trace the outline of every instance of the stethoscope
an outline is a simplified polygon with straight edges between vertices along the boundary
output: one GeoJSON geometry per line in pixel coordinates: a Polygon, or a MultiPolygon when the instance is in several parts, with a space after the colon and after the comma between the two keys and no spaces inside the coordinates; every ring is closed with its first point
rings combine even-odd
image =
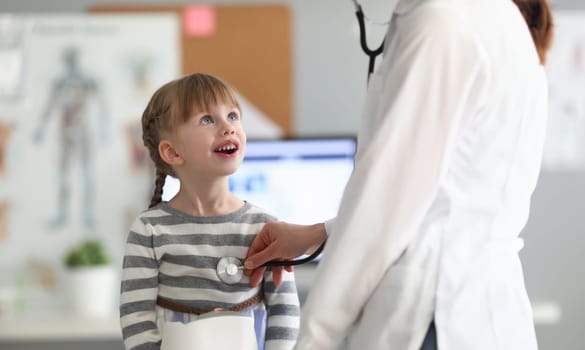
{"type": "MultiPolygon", "coordinates": [[[[243,276],[244,267],[242,261],[235,257],[227,256],[219,259],[216,269],[217,277],[223,282],[227,284],[235,284],[240,282],[243,276]]],[[[315,259],[322,251],[325,245],[325,241],[314,253],[304,258],[287,261],[269,261],[262,265],[263,267],[282,266],[295,266],[309,262],[315,259]]]]}
{"type": "Polygon", "coordinates": [[[352,0],[356,9],[356,15],[358,20],[360,31],[360,43],[363,50],[369,58],[368,73],[367,77],[369,82],[369,79],[374,70],[375,62],[377,56],[383,53],[383,51],[385,40],[383,40],[381,44],[377,49],[373,50],[369,48],[367,42],[366,37],[365,18],[369,22],[373,24],[380,25],[386,25],[390,23],[390,21],[384,22],[377,22],[370,19],[365,15],[360,4],[356,0],[352,0]]]}
{"type": "MultiPolygon", "coordinates": [[[[368,47],[366,38],[365,19],[372,24],[381,25],[386,25],[390,22],[377,22],[373,21],[364,15],[361,5],[356,0],[352,0],[356,8],[356,15],[359,23],[360,31],[360,41],[363,51],[369,56],[368,81],[374,69],[376,56],[383,54],[384,40],[377,49],[372,50],[368,47]]],[[[219,259],[216,269],[217,277],[223,282],[227,284],[235,284],[240,282],[243,276],[244,267],[242,261],[235,257],[227,256],[219,259]]],[[[325,246],[325,242],[312,254],[305,258],[288,261],[270,261],[264,264],[265,267],[278,266],[294,266],[306,263],[315,259],[321,252],[325,246]]]]}

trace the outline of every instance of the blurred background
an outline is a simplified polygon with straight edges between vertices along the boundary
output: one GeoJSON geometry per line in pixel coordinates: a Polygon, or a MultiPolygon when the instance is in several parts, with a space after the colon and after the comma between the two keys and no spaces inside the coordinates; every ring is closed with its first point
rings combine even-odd
{"type": "MultiPolygon", "coordinates": [[[[0,3],[0,349],[123,349],[116,308],[123,245],[131,220],[146,207],[152,187],[152,166],[141,141],[140,116],[152,92],[163,83],[188,72],[203,71],[220,76],[236,87],[241,95],[245,126],[250,138],[267,139],[346,136],[355,136],[366,86],[367,58],[360,49],[358,27],[351,0],[287,1],[211,1],[200,3],[177,0],[170,5],[166,1],[4,0],[0,3]]],[[[550,83],[550,121],[542,173],[533,199],[531,215],[523,234],[526,246],[522,251],[527,288],[532,302],[541,350],[585,349],[585,285],[584,240],[585,154],[585,3],[581,0],[552,0],[557,27],[555,41],[547,66],[550,83]]],[[[364,11],[373,21],[384,22],[389,19],[395,0],[362,0],[364,11]]],[[[315,264],[295,269],[303,301],[311,283],[315,264]]],[[[368,23],[368,43],[377,48],[387,27],[368,23]]]]}

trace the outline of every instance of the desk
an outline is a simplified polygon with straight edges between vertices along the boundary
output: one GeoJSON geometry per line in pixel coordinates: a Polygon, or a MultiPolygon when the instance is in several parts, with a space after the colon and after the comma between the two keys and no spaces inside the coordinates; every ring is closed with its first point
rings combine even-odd
{"type": "Polygon", "coordinates": [[[6,316],[0,317],[0,342],[36,342],[91,340],[121,340],[121,332],[119,322],[117,315],[111,317],[99,319],[85,318],[70,314],[64,313],[43,313],[34,315],[28,314],[17,314],[13,316],[6,316]]]}

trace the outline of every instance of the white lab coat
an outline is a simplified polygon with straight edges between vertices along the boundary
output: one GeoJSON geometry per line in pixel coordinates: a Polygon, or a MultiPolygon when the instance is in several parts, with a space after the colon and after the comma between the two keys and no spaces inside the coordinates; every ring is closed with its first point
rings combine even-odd
{"type": "Polygon", "coordinates": [[[430,322],[435,320],[439,350],[529,350],[537,348],[531,308],[524,284],[522,268],[518,255],[523,243],[518,237],[528,218],[529,205],[539,172],[545,133],[547,106],[547,88],[546,77],[524,19],[511,0],[401,0],[396,6],[387,36],[384,56],[370,80],[359,134],[355,170],[347,186],[337,218],[326,226],[330,236],[301,316],[301,329],[296,349],[324,350],[336,348],[347,334],[351,349],[419,350],[430,322]]]}

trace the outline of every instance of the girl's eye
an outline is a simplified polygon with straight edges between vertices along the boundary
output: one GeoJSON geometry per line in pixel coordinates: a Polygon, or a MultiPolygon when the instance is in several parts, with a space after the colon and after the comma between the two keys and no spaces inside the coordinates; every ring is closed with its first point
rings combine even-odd
{"type": "Polygon", "coordinates": [[[209,125],[213,123],[213,120],[211,116],[207,115],[208,116],[203,116],[200,121],[200,124],[203,125],[209,125]]]}
{"type": "Polygon", "coordinates": [[[231,112],[233,113],[228,114],[228,120],[233,121],[235,121],[239,119],[238,113],[237,115],[235,112],[231,112]]]}

